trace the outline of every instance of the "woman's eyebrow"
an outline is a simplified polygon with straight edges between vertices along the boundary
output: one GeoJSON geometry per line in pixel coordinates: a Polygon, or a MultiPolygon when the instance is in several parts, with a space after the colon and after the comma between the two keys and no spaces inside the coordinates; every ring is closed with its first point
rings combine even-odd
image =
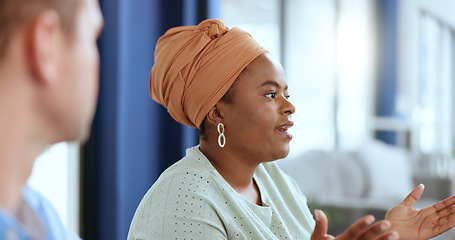
{"type": "MultiPolygon", "coordinates": [[[[278,82],[270,80],[268,80],[261,84],[261,87],[269,85],[272,85],[278,88],[281,88],[281,86],[278,82]]],[[[288,88],[288,85],[286,85],[284,89],[285,90],[289,89],[288,88]]]]}

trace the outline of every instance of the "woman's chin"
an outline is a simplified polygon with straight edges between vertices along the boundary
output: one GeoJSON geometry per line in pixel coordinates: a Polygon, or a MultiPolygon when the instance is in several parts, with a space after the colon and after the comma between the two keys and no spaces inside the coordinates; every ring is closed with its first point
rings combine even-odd
{"type": "Polygon", "coordinates": [[[272,160],[275,160],[282,159],[288,156],[288,155],[290,151],[289,145],[281,147],[279,151],[277,151],[275,156],[273,157],[276,158],[272,160]]]}

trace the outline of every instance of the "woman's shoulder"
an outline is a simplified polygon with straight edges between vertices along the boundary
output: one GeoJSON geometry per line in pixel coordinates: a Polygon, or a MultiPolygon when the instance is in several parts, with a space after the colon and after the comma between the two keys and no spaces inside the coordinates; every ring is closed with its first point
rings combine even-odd
{"type": "Polygon", "coordinates": [[[200,178],[211,178],[213,174],[213,170],[215,170],[207,159],[198,148],[198,146],[186,149],[186,155],[181,159],[169,167],[161,174],[156,183],[162,182],[159,180],[164,180],[168,181],[169,178],[185,178],[189,175],[197,176],[200,178]]]}
{"type": "Polygon", "coordinates": [[[218,206],[221,182],[213,172],[212,168],[208,166],[205,158],[199,154],[197,150],[189,149],[185,157],[170,167],[162,174],[145,195],[137,209],[130,228],[129,239],[144,239],[144,236],[162,236],[161,239],[167,239],[186,236],[200,232],[212,231],[224,236],[223,226],[218,217],[218,206]],[[197,222],[204,219],[210,215],[210,227],[206,226],[207,222],[197,222]]]}
{"type": "Polygon", "coordinates": [[[163,198],[167,196],[176,196],[183,193],[186,195],[202,196],[211,194],[211,192],[215,191],[220,181],[215,173],[214,173],[215,169],[206,158],[198,149],[196,146],[187,150],[186,156],[172,165],[163,172],[145,195],[143,201],[149,200],[150,201],[154,201],[158,198],[163,198]]]}

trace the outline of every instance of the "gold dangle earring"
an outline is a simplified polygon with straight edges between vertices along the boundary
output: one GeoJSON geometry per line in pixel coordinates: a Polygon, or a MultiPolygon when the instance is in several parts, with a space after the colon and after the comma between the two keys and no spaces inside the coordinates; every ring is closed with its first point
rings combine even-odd
{"type": "Polygon", "coordinates": [[[226,142],[226,138],[224,134],[224,126],[220,121],[217,126],[217,130],[219,134],[218,139],[218,143],[221,148],[223,148],[224,147],[226,142]]]}

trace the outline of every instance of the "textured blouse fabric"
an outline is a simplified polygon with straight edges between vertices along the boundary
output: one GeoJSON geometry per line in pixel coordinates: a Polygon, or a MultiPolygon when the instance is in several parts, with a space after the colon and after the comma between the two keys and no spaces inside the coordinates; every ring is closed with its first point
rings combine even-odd
{"type": "Polygon", "coordinates": [[[287,175],[281,171],[275,163],[263,163],[259,165],[253,177],[259,188],[263,205],[259,206],[247,200],[239,194],[228,184],[196,146],[187,150],[187,156],[164,171],[157,181],[145,195],[136,211],[129,230],[128,240],[137,239],[260,239],[309,239],[315,225],[314,220],[307,206],[306,199],[294,181],[287,175]]]}

